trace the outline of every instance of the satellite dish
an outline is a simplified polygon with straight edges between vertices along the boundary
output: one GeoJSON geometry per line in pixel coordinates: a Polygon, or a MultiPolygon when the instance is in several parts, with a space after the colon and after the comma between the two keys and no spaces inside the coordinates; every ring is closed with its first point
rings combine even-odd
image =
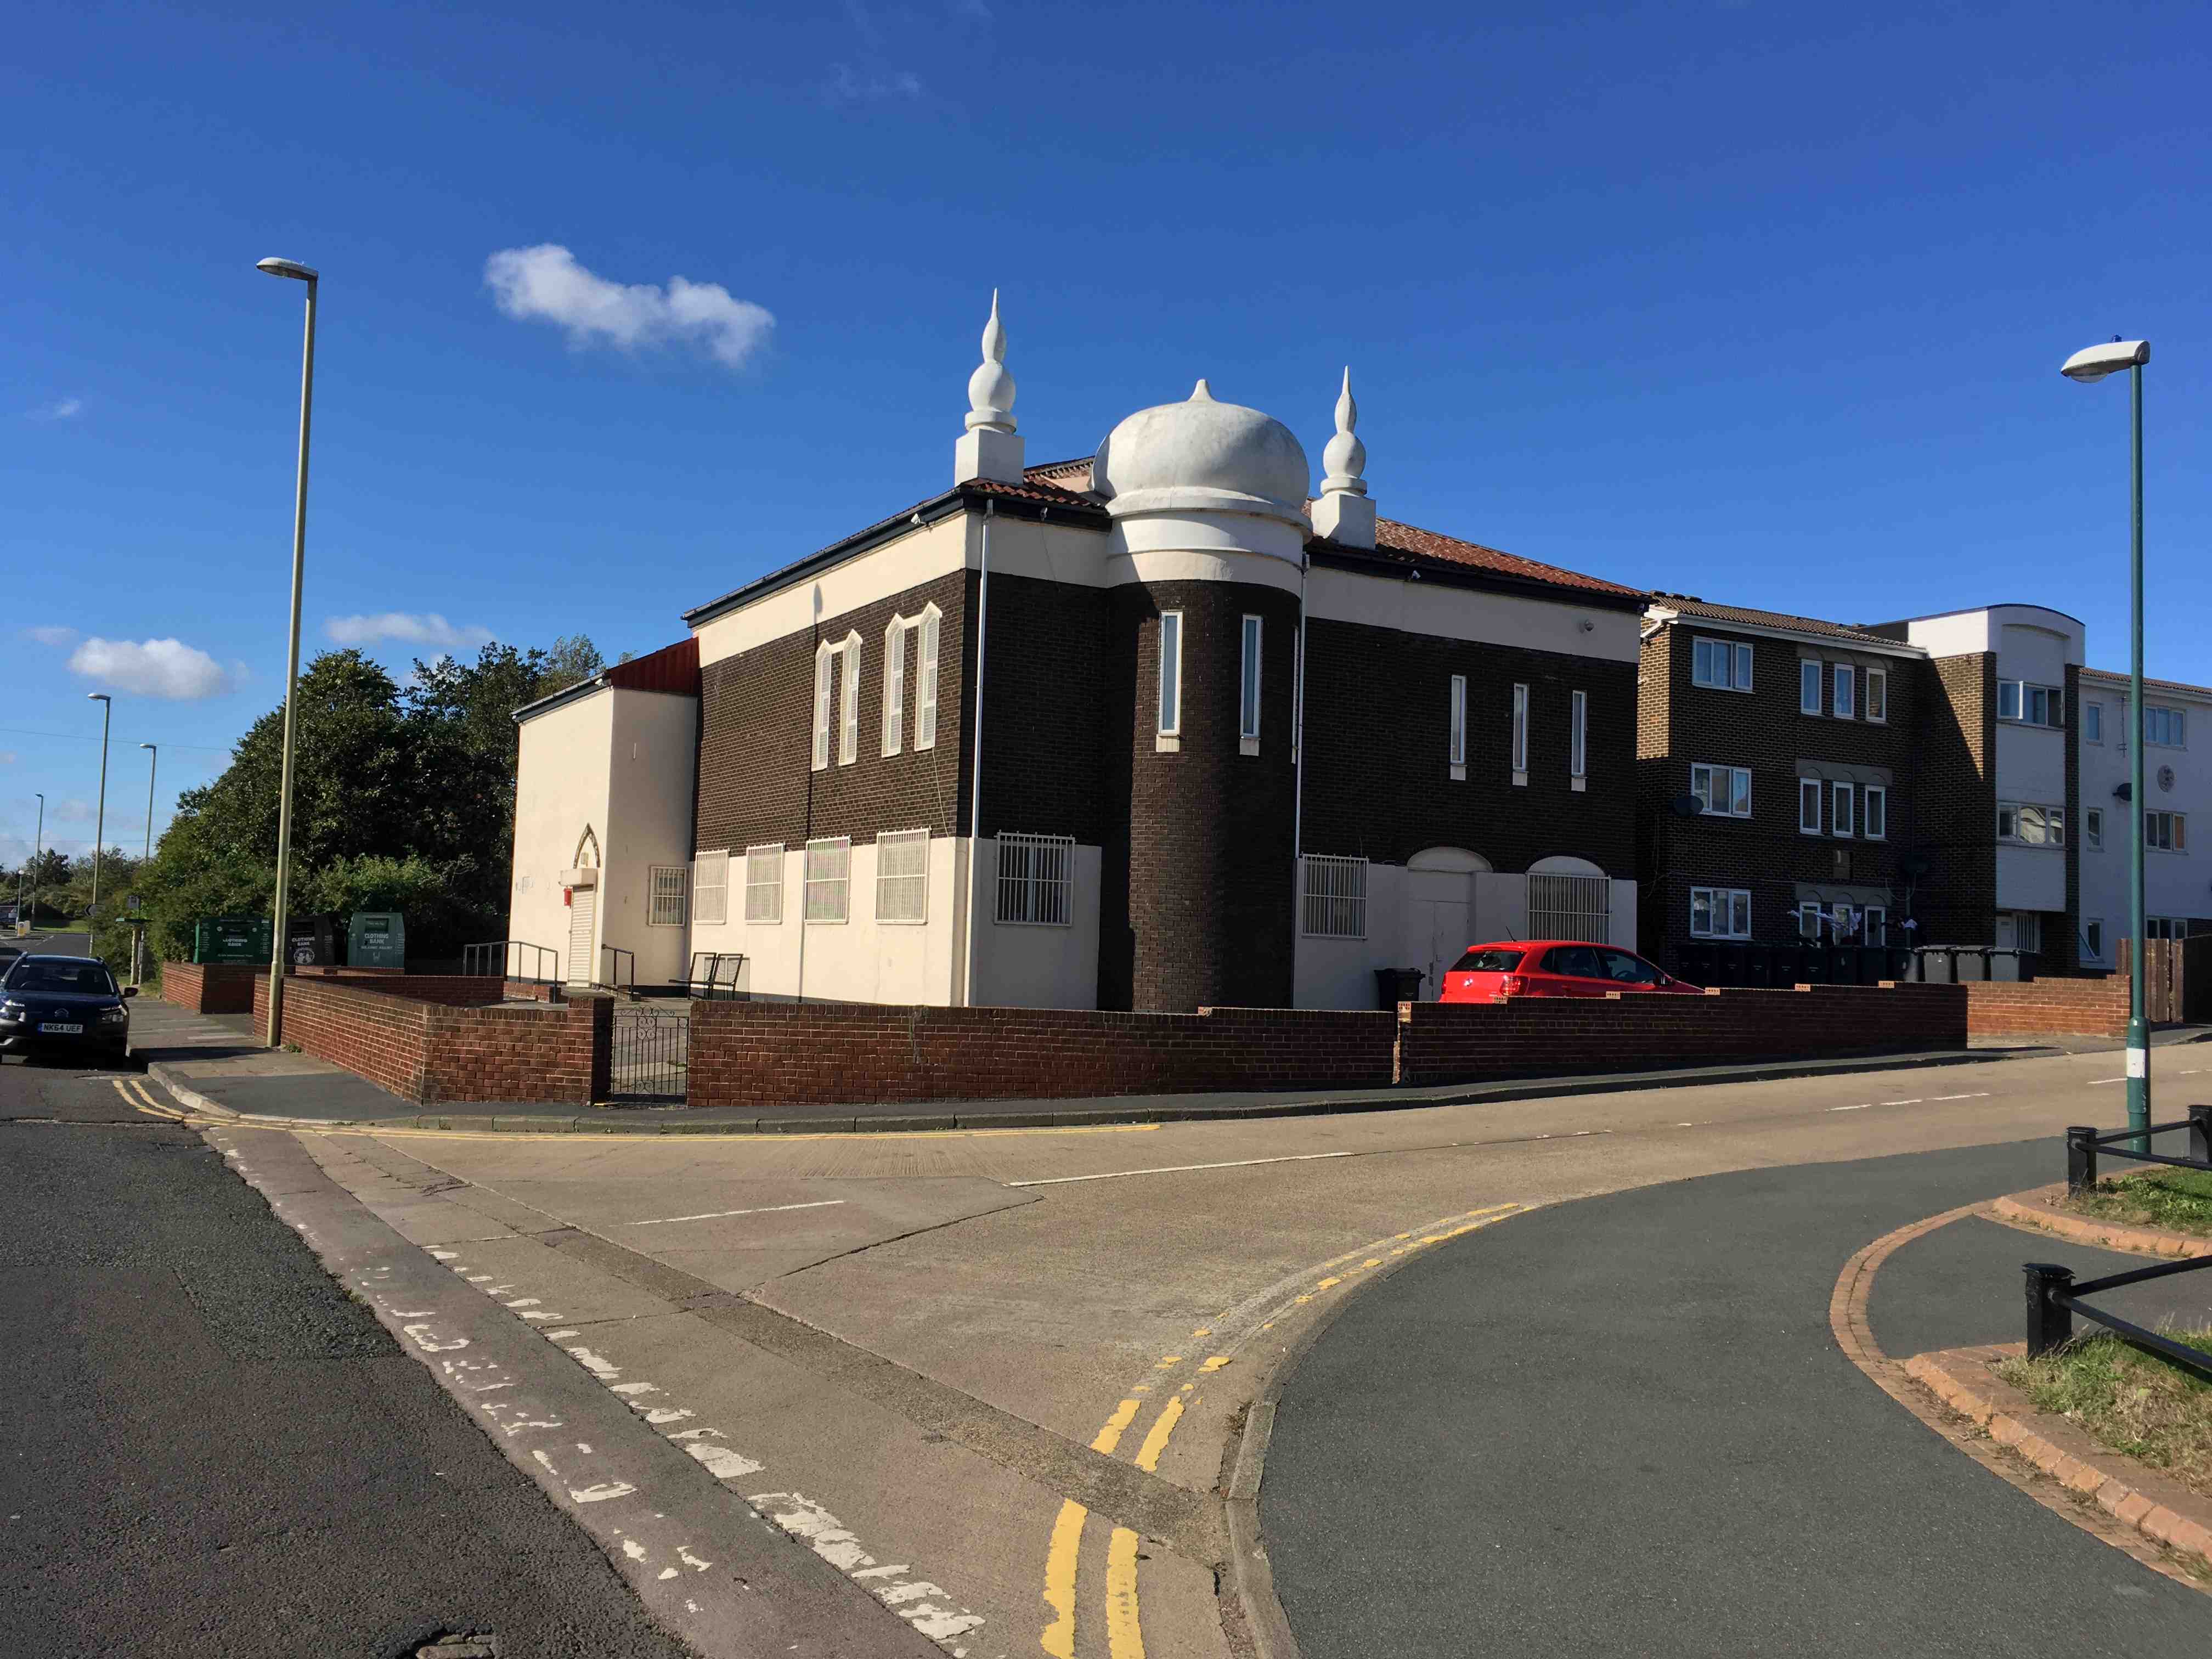
{"type": "Polygon", "coordinates": [[[1907,854],[1899,860],[1899,871],[1909,878],[1916,880],[1924,878],[1929,872],[1929,860],[1924,854],[1915,852],[1907,854]]]}
{"type": "Polygon", "coordinates": [[[2113,791],[2113,799],[2125,801],[2132,799],[2132,787],[2130,782],[2123,782],[2116,787],[2113,791]]]}
{"type": "Polygon", "coordinates": [[[1686,817],[1698,817],[1704,815],[1704,802],[1695,794],[1684,794],[1671,798],[1668,803],[1669,810],[1676,815],[1686,817]]]}

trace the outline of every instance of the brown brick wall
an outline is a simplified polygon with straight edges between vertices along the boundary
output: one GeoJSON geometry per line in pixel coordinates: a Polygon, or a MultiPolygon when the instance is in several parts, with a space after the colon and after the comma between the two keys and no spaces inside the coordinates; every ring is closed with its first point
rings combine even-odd
{"type": "Polygon", "coordinates": [[[1968,994],[1970,1031],[1975,1035],[2033,1035],[2058,1033],[2124,1038],[2129,1024],[2130,991],[2124,976],[2040,980],[2030,983],[1977,982],[1960,987],[1968,994]]]}
{"type": "Polygon", "coordinates": [[[1927,699],[1917,726],[1922,775],[1921,848],[1930,866],[1917,895],[1920,944],[1982,944],[1993,942],[1996,889],[1995,832],[1996,659],[1994,653],[1975,653],[1936,659],[1929,667],[1939,694],[1927,699]]]}
{"type": "Polygon", "coordinates": [[[1253,1009],[1209,1009],[1193,1014],[701,1001],[693,1003],[689,1066],[690,1105],[726,1107],[991,1098],[1066,1098],[1200,1091],[1387,1086],[1391,1074],[1394,1018],[1388,1012],[1319,1012],[1253,1009]]]}
{"type": "Polygon", "coordinates": [[[161,993],[163,1001],[198,1014],[245,1013],[254,1006],[254,977],[266,975],[267,969],[247,964],[164,962],[161,968],[161,993]]]}
{"type": "Polygon", "coordinates": [[[1580,857],[1624,879],[1635,872],[1637,671],[1632,665],[1454,640],[1335,621],[1314,621],[1308,646],[1304,843],[1307,852],[1401,864],[1425,848],[1462,846],[1485,856],[1498,872],[1519,872],[1546,856],[1580,857]],[[1456,673],[1468,678],[1467,779],[1456,782],[1449,776],[1449,678],[1456,673]],[[1530,686],[1528,786],[1511,784],[1511,696],[1515,683],[1530,686]],[[1587,692],[1588,789],[1577,793],[1569,785],[1571,692],[1587,692]]]}

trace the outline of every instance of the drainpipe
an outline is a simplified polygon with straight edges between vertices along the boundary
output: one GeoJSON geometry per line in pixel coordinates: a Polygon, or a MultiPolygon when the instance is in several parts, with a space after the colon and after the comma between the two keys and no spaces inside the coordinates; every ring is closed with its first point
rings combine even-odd
{"type": "MultiPolygon", "coordinates": [[[[806,844],[812,837],[811,805],[815,775],[811,758],[811,727],[810,723],[810,768],[806,787],[805,828],[802,840],[801,901],[799,908],[799,946],[794,1002],[804,1005],[804,969],[808,932],[806,875],[809,852],[806,844]]],[[[811,592],[812,635],[817,657],[821,639],[822,588],[817,580],[811,592]]],[[[831,724],[830,738],[833,746],[838,737],[838,723],[843,718],[843,710],[832,704],[836,714],[831,724]]],[[[842,694],[842,677],[832,680],[842,694]]],[[[849,905],[849,865],[848,861],[848,902],[849,905]]]]}
{"type": "Polygon", "coordinates": [[[987,500],[981,534],[980,576],[976,626],[977,648],[974,709],[974,736],[971,779],[970,850],[968,915],[968,933],[963,1006],[974,1006],[976,948],[980,921],[980,896],[977,891],[976,872],[980,859],[980,807],[981,800],[984,675],[988,618],[988,555],[990,529],[995,514],[995,500],[987,500]]]}
{"type": "Polygon", "coordinates": [[[1309,622],[1307,613],[1307,585],[1310,556],[1302,554],[1296,665],[1294,668],[1294,703],[1292,732],[1294,769],[1293,838],[1293,970],[1292,1006],[1297,1006],[1296,975],[1299,939],[1302,936],[1303,866],[1302,810],[1304,754],[1304,724],[1307,691],[1305,682],[1309,622]]]}

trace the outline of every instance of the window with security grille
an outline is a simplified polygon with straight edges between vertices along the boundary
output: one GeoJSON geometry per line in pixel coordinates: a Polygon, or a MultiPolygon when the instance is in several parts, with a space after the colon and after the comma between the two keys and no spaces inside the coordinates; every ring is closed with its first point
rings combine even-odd
{"type": "Polygon", "coordinates": [[[1607,943],[1610,936],[1610,882],[1605,878],[1533,874],[1528,877],[1528,937],[1607,943]]]}
{"type": "Polygon", "coordinates": [[[648,925],[658,927],[682,927],[686,920],[690,872],[685,866],[649,866],[648,925]]]}
{"type": "Polygon", "coordinates": [[[841,923],[848,921],[851,842],[848,836],[811,840],[806,843],[805,872],[805,918],[807,922],[841,923]]]}
{"type": "Polygon", "coordinates": [[[879,922],[921,923],[927,921],[929,830],[878,833],[877,838],[877,878],[876,918],[879,922]]]}
{"type": "Polygon", "coordinates": [[[708,925],[722,924],[727,921],[727,896],[730,855],[726,850],[698,854],[694,865],[692,917],[695,923],[708,925]]]}
{"type": "Polygon", "coordinates": [[[1307,936],[1321,938],[1365,939],[1369,862],[1364,857],[1309,855],[1303,858],[1302,891],[1302,930],[1307,936]]]}
{"type": "Polygon", "coordinates": [[[749,923],[778,923],[781,921],[785,847],[781,844],[749,846],[745,856],[745,921],[749,923]]]}
{"type": "Polygon", "coordinates": [[[1072,836],[1003,833],[997,836],[997,900],[994,920],[1001,924],[1068,927],[1073,923],[1072,884],[1074,842],[1072,836]]]}

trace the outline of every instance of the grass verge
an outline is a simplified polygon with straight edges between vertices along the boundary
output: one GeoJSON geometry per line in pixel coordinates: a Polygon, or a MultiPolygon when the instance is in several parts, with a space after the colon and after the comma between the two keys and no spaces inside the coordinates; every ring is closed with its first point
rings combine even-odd
{"type": "Polygon", "coordinates": [[[2092,1190],[2061,1200],[2062,1207],[2095,1219],[2156,1227],[2212,1239],[2212,1173],[2160,1168],[2151,1174],[2100,1181],[2092,1190]]]}
{"type": "MultiPolygon", "coordinates": [[[[2024,1393],[2039,1410],[2063,1416],[2101,1444],[2169,1474],[2202,1496],[2212,1498],[2212,1385],[2101,1333],[2084,1339],[2040,1359],[2011,1358],[1996,1366],[1996,1374],[2024,1393]]],[[[2175,1340],[2212,1354],[2212,1328],[2166,1333],[2175,1340]]]]}

